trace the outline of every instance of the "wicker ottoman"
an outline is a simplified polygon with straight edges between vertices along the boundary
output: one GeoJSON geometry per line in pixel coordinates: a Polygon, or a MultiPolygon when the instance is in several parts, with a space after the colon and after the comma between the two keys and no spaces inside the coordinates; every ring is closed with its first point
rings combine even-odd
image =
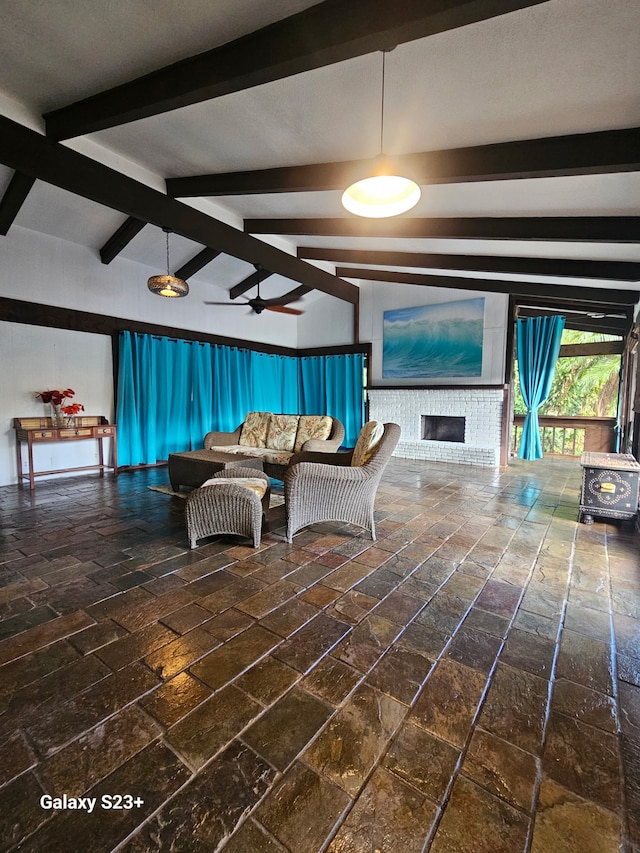
{"type": "Polygon", "coordinates": [[[269,478],[262,472],[255,469],[245,468],[234,468],[217,472],[209,482],[218,481],[214,486],[205,484],[191,492],[186,501],[185,516],[190,547],[195,548],[198,540],[217,534],[233,534],[247,537],[253,540],[253,545],[256,549],[260,543],[263,518],[268,517],[270,490],[269,478]],[[241,480],[253,480],[257,489],[253,491],[248,482],[245,486],[241,480]],[[258,493],[265,489],[261,497],[258,493]]]}

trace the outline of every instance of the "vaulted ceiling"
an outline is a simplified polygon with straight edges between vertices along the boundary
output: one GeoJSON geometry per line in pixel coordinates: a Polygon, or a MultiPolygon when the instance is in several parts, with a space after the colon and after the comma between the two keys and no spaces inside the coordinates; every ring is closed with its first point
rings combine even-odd
{"type": "Polygon", "coordinates": [[[253,264],[275,273],[265,283],[263,296],[292,293],[312,301],[314,291],[357,303],[360,283],[371,280],[510,293],[534,309],[541,303],[590,311],[594,328],[627,326],[640,291],[640,5],[634,0],[356,0],[191,0],[187,3],[150,3],[143,0],[69,0],[52,4],[6,0],[0,7],[3,41],[0,72],[0,234],[20,226],[61,237],[95,249],[96,263],[111,263],[119,255],[163,270],[165,249],[158,230],[166,225],[178,235],[173,258],[182,275],[226,288],[235,299],[254,283],[253,264]],[[362,221],[341,209],[341,190],[371,164],[380,149],[382,51],[386,51],[384,150],[420,179],[422,199],[411,213],[387,221],[362,221]]]}

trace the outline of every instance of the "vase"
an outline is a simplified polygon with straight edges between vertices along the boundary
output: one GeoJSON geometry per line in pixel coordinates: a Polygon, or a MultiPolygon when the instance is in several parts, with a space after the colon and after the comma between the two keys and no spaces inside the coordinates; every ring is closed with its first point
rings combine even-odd
{"type": "Polygon", "coordinates": [[[60,408],[52,404],[51,408],[52,408],[51,420],[52,426],[57,428],[65,426],[65,417],[64,413],[60,409],[60,408]]]}

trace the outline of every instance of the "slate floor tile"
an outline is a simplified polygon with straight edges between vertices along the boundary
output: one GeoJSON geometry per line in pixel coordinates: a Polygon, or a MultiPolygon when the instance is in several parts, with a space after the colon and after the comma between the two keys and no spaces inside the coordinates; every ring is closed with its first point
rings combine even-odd
{"type": "Polygon", "coordinates": [[[532,808],[537,776],[537,763],[532,755],[499,738],[492,734],[477,728],[473,735],[461,769],[462,774],[492,794],[494,794],[512,805],[529,813],[532,808]]]}
{"type": "Polygon", "coordinates": [[[257,626],[252,626],[242,633],[234,637],[226,643],[208,654],[191,668],[191,673],[215,690],[226,684],[283,641],[280,637],[257,626]]]}
{"type": "Polygon", "coordinates": [[[139,708],[131,706],[105,721],[102,725],[85,733],[69,745],[54,754],[40,764],[39,773],[48,791],[63,792],[70,797],[77,797],[81,795],[161,734],[161,728],[139,708]]]}
{"type": "Polygon", "coordinates": [[[167,741],[184,759],[192,768],[199,769],[214,755],[238,735],[241,730],[262,711],[262,707],[233,685],[229,685],[200,704],[190,713],[170,728],[166,736],[167,741]]]}
{"type": "Polygon", "coordinates": [[[550,717],[546,743],[543,758],[543,771],[552,779],[571,791],[606,808],[616,810],[620,801],[621,780],[620,775],[620,758],[617,739],[612,733],[601,731],[578,721],[554,712],[550,717]]]}
{"type": "Polygon", "coordinates": [[[540,754],[548,697],[549,684],[545,679],[499,662],[478,719],[479,726],[535,755],[540,754]]]}
{"type": "Polygon", "coordinates": [[[267,707],[278,700],[300,677],[299,673],[271,656],[267,656],[254,665],[236,680],[236,685],[261,704],[267,707]]]}
{"type": "Polygon", "coordinates": [[[244,745],[233,743],[159,811],[122,849],[128,853],[145,853],[149,851],[188,850],[216,850],[233,832],[242,818],[265,794],[276,775],[275,771],[244,745]]]}
{"type": "Polygon", "coordinates": [[[528,826],[528,820],[526,815],[505,802],[490,794],[463,777],[459,777],[454,784],[451,795],[430,847],[432,853],[489,853],[513,853],[524,850],[528,826]]]}
{"type": "Polygon", "coordinates": [[[407,705],[411,704],[420,690],[433,665],[432,661],[427,657],[417,652],[394,645],[389,650],[375,665],[366,678],[367,683],[407,705]]]}
{"type": "Polygon", "coordinates": [[[436,816],[437,807],[425,797],[382,768],[377,768],[369,782],[328,848],[328,853],[368,853],[373,850],[401,850],[407,853],[421,853],[427,836],[436,816]]]}
{"type": "Polygon", "coordinates": [[[460,756],[459,750],[412,723],[407,723],[402,727],[392,743],[383,761],[384,766],[391,772],[424,794],[435,803],[442,803],[444,797],[460,756]]]}
{"type": "Polygon", "coordinates": [[[242,734],[242,740],[281,772],[293,761],[309,742],[322,728],[333,712],[333,707],[299,687],[293,687],[285,696],[280,699],[262,716],[242,734]]]}
{"type": "Polygon", "coordinates": [[[267,829],[289,849],[301,853],[316,853],[324,840],[334,827],[350,802],[349,797],[337,786],[300,763],[296,763],[290,768],[280,783],[266,798],[256,811],[255,816],[267,829]]]}
{"type": "Polygon", "coordinates": [[[549,779],[543,779],[540,791],[538,810],[535,821],[531,849],[531,853],[544,853],[567,850],[567,853],[616,853],[621,850],[622,834],[620,820],[618,815],[576,795],[549,779]]]}
{"type": "Polygon", "coordinates": [[[414,706],[411,716],[411,720],[433,734],[460,749],[464,746],[470,732],[472,721],[476,713],[486,682],[485,674],[450,659],[442,659],[427,680],[414,706]]]}
{"type": "Polygon", "coordinates": [[[162,684],[156,689],[139,700],[139,704],[152,716],[167,728],[171,726],[211,696],[211,690],[205,686],[187,672],[182,672],[162,684]]]}
{"type": "Polygon", "coordinates": [[[313,669],[301,682],[301,686],[309,691],[335,705],[339,705],[363,678],[363,674],[330,655],[320,660],[313,669]]]}
{"type": "Polygon", "coordinates": [[[327,726],[319,737],[303,754],[303,760],[341,787],[351,796],[355,796],[378,759],[386,749],[393,734],[404,718],[407,710],[405,706],[366,685],[358,688],[327,726]]]}

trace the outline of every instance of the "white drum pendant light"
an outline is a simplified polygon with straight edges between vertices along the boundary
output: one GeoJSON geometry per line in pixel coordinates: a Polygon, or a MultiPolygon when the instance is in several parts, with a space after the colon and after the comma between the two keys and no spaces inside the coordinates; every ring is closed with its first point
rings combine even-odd
{"type": "Polygon", "coordinates": [[[394,174],[395,170],[383,152],[384,136],[385,51],[383,52],[380,145],[381,151],[372,174],[354,183],[345,190],[342,196],[342,205],[350,212],[361,217],[378,218],[396,216],[409,210],[417,204],[421,196],[420,187],[412,179],[394,174]]]}

